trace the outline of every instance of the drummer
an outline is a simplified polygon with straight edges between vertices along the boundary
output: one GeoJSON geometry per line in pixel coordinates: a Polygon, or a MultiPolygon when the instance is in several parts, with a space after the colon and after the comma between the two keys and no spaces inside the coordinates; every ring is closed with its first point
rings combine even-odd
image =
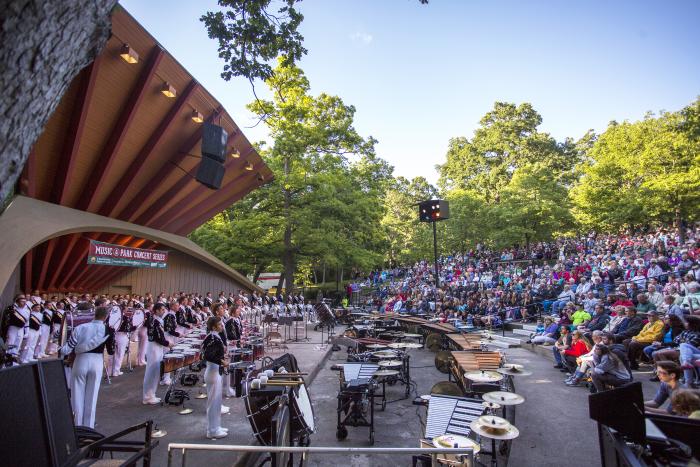
{"type": "Polygon", "coordinates": [[[173,344],[166,339],[163,324],[163,317],[167,309],[165,304],[159,302],[153,306],[152,317],[148,323],[148,343],[146,357],[146,369],[144,374],[143,393],[143,404],[156,404],[160,403],[160,399],[155,396],[158,383],[161,362],[166,349],[172,347],[173,344]]]}
{"type": "MultiPolygon", "coordinates": [[[[226,356],[226,347],[220,335],[224,331],[224,327],[220,317],[216,316],[208,319],[207,324],[207,336],[202,345],[202,352],[203,358],[206,362],[206,368],[204,378],[207,388],[207,428],[206,437],[210,439],[222,438],[228,435],[228,430],[221,427],[222,393],[222,381],[223,369],[228,363],[226,356]]],[[[219,303],[215,305],[215,311],[219,306],[223,307],[223,304],[219,303]]]]}
{"type": "MultiPolygon", "coordinates": [[[[214,317],[220,318],[221,326],[221,330],[219,331],[219,336],[226,350],[228,347],[228,340],[225,329],[226,313],[226,305],[220,302],[214,302],[213,309],[214,317]]],[[[230,380],[228,376],[222,379],[220,386],[222,389],[223,393],[227,398],[234,394],[233,390],[230,386],[230,380]]],[[[229,413],[230,409],[227,405],[221,405],[221,413],[224,414],[229,413]]]]}
{"type": "Polygon", "coordinates": [[[132,328],[131,313],[125,313],[126,308],[123,304],[121,313],[122,317],[119,327],[115,331],[115,339],[116,349],[110,360],[109,371],[110,375],[114,377],[123,375],[121,368],[123,359],[129,344],[129,335],[134,329],[132,328]]]}

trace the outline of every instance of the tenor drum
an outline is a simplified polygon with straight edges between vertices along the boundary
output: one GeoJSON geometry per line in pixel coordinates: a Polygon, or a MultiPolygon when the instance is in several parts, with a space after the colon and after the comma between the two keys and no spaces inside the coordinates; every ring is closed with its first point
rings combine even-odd
{"type": "Polygon", "coordinates": [[[249,349],[232,349],[229,353],[231,357],[231,362],[233,363],[245,361],[246,362],[253,362],[253,351],[249,349]]]}
{"type": "Polygon", "coordinates": [[[265,353],[264,350],[264,344],[261,342],[253,344],[252,345],[252,356],[253,360],[257,360],[263,358],[265,353]]]}
{"type": "Polygon", "coordinates": [[[132,323],[132,327],[136,329],[140,328],[143,325],[145,321],[145,315],[143,310],[137,309],[133,311],[131,319],[132,323]]]}
{"type": "Polygon", "coordinates": [[[187,367],[188,366],[196,362],[197,358],[198,351],[194,350],[185,350],[184,352],[185,360],[184,358],[184,363],[187,367]]]}
{"type": "Polygon", "coordinates": [[[122,320],[122,313],[121,309],[117,306],[113,306],[110,311],[110,313],[107,321],[110,328],[116,330],[120,327],[122,320]]]}

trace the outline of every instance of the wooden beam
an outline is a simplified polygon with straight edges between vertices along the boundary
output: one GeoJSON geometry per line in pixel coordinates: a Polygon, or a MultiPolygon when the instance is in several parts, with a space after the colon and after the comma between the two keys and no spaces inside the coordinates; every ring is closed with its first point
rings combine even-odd
{"type": "Polygon", "coordinates": [[[97,191],[97,187],[101,185],[108,174],[116,156],[119,151],[138,108],[148,90],[148,86],[155,74],[157,68],[164,55],[164,51],[160,46],[156,46],[152,52],[146,65],[134,87],[129,94],[129,98],[112,130],[108,141],[88,179],[87,185],[83,191],[77,205],[77,209],[94,212],[95,208],[95,195],[97,191]]]}
{"type": "MultiPolygon", "coordinates": [[[[134,217],[136,213],[146,202],[149,197],[153,194],[153,190],[148,185],[143,187],[121,212],[116,216],[120,219],[138,224],[145,225],[144,219],[149,219],[155,216],[160,208],[167,203],[161,203],[160,200],[169,200],[178,190],[178,185],[185,177],[179,179],[173,187],[167,191],[167,193],[155,200],[145,212],[134,221],[134,217]]],[[[192,152],[202,137],[202,127],[200,126],[188,139],[173,156],[169,158],[161,167],[153,178],[155,180],[166,180],[174,170],[178,170],[176,164],[179,165],[188,154],[192,152]]],[[[218,107],[208,120],[212,122],[220,117],[224,108],[218,107]]]]}
{"type": "Polygon", "coordinates": [[[73,249],[70,255],[70,259],[72,260],[72,264],[67,264],[64,269],[67,271],[63,276],[58,288],[63,288],[70,283],[72,278],[79,266],[87,264],[87,261],[83,262],[89,250],[90,239],[97,239],[100,233],[91,233],[86,236],[88,237],[80,236],[81,241],[73,249]]]}
{"type": "Polygon", "coordinates": [[[256,172],[265,164],[261,161],[255,166],[253,171],[244,170],[236,177],[225,186],[220,189],[227,194],[226,198],[213,205],[210,199],[205,200],[194,206],[185,212],[174,217],[166,224],[160,229],[181,235],[189,234],[193,230],[204,222],[223,210],[230,206],[233,202],[246,194],[258,184],[256,183],[246,184],[246,179],[249,178],[251,182],[255,182],[256,172]]]}
{"type": "MultiPolygon", "coordinates": [[[[181,212],[189,207],[188,206],[177,203],[156,218],[152,218],[143,224],[153,228],[161,228],[171,222],[173,218],[179,217],[181,212]]],[[[207,199],[210,204],[217,191],[209,188],[199,183],[195,183],[192,190],[182,199],[189,199],[192,203],[196,203],[196,199],[205,193],[211,194],[207,199]]],[[[233,170],[242,169],[246,162],[246,157],[255,150],[251,147],[247,152],[238,159],[228,158],[224,166],[226,171],[233,170]]],[[[223,187],[218,191],[225,191],[223,187]]],[[[203,205],[200,202],[199,206],[203,205]]]]}
{"type": "Polygon", "coordinates": [[[109,217],[111,217],[116,206],[120,200],[128,193],[131,185],[146,161],[160,142],[184,107],[191,96],[199,86],[195,80],[191,80],[183,92],[179,94],[175,103],[148,139],[133,161],[129,165],[126,171],[121,177],[98,211],[99,214],[109,217]]]}
{"type": "Polygon", "coordinates": [[[42,261],[42,265],[37,284],[37,288],[40,290],[45,290],[45,281],[46,277],[53,253],[58,242],[56,238],[51,238],[48,242],[46,249],[46,252],[42,261]]]}
{"type": "Polygon", "coordinates": [[[70,125],[66,134],[56,173],[54,179],[51,198],[52,202],[66,206],[67,188],[73,180],[75,162],[80,147],[94,87],[102,59],[102,54],[98,56],[81,74],[81,83],[71,117],[70,125]]]}
{"type": "Polygon", "coordinates": [[[52,269],[51,275],[48,284],[49,284],[48,288],[53,288],[57,287],[59,274],[64,268],[70,252],[80,237],[80,234],[71,234],[60,238],[57,253],[60,255],[56,267],[52,269]]]}
{"type": "Polygon", "coordinates": [[[32,249],[25,254],[23,261],[23,279],[22,288],[23,292],[27,293],[27,292],[31,293],[33,290],[32,285],[32,271],[34,254],[34,250],[32,249]]]}

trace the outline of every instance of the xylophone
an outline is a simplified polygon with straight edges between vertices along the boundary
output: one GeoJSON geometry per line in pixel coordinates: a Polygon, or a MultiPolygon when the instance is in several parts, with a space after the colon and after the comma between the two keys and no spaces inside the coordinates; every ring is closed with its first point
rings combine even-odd
{"type": "Polygon", "coordinates": [[[463,378],[466,372],[482,370],[494,370],[500,367],[502,363],[502,357],[499,352],[487,351],[476,352],[474,351],[452,351],[451,354],[453,360],[452,369],[452,374],[457,382],[461,385],[464,390],[471,387],[471,382],[463,378]]]}
{"type": "Polygon", "coordinates": [[[463,351],[472,350],[481,351],[481,339],[480,335],[470,334],[450,333],[446,335],[449,348],[453,350],[463,351]]]}

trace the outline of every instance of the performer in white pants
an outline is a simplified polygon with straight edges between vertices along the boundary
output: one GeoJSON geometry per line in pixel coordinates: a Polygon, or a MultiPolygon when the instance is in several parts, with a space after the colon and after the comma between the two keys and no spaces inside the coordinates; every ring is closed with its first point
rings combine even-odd
{"type": "Polygon", "coordinates": [[[41,305],[37,303],[33,303],[31,310],[30,317],[28,321],[28,325],[25,329],[25,338],[26,338],[24,346],[22,350],[20,359],[23,364],[31,361],[35,361],[34,355],[34,351],[37,345],[39,338],[42,318],[41,305]]]}
{"type": "Polygon", "coordinates": [[[210,439],[222,438],[228,435],[228,430],[221,427],[222,383],[222,377],[224,368],[228,365],[228,361],[226,357],[226,348],[219,334],[225,329],[219,317],[210,317],[207,322],[207,328],[208,334],[202,345],[202,352],[203,358],[206,362],[206,368],[204,378],[207,388],[207,428],[206,437],[210,439]]]}
{"type": "Polygon", "coordinates": [[[52,324],[53,310],[48,306],[43,309],[40,330],[39,342],[34,350],[34,359],[43,358],[48,356],[48,342],[50,335],[52,324]]]}
{"type": "Polygon", "coordinates": [[[149,322],[148,337],[148,342],[146,354],[146,367],[144,375],[143,392],[143,404],[159,404],[161,399],[156,397],[156,392],[160,376],[160,366],[165,350],[173,345],[165,338],[163,326],[163,316],[167,309],[164,303],[156,303],[153,308],[152,314],[152,318],[149,322]]]}
{"type": "Polygon", "coordinates": [[[11,308],[6,311],[9,315],[7,332],[5,338],[6,343],[8,347],[15,346],[8,350],[8,354],[19,356],[22,342],[24,338],[25,329],[31,313],[31,309],[27,304],[26,298],[24,294],[20,294],[15,297],[15,301],[11,308]]]}
{"type": "Polygon", "coordinates": [[[144,310],[144,320],[143,325],[139,326],[136,332],[138,340],[137,361],[137,366],[142,366],[146,365],[146,352],[148,344],[148,325],[150,321],[151,312],[148,310],[144,310]]]}
{"type": "MultiPolygon", "coordinates": [[[[170,346],[174,345],[176,339],[180,337],[180,333],[176,330],[177,326],[175,312],[171,309],[167,311],[167,307],[163,315],[162,324],[164,332],[167,337],[169,342],[171,342],[170,346]]],[[[162,378],[160,382],[161,385],[169,386],[171,383],[171,373],[165,373],[162,378]]],[[[177,304],[175,301],[175,305],[177,304]]]]}
{"type": "Polygon", "coordinates": [[[57,335],[61,332],[60,331],[62,322],[64,317],[65,311],[64,309],[65,305],[63,301],[61,301],[56,303],[52,318],[52,322],[51,335],[49,340],[49,344],[47,350],[47,354],[51,355],[58,351],[57,344],[57,339],[53,337],[57,335]]]}
{"type": "Polygon", "coordinates": [[[130,317],[123,313],[121,323],[115,334],[115,351],[110,361],[109,369],[111,376],[119,376],[123,374],[121,370],[122,362],[129,343],[128,333],[131,331],[131,321],[130,317]]]}
{"type": "Polygon", "coordinates": [[[61,355],[67,356],[74,352],[75,358],[71,373],[71,402],[76,426],[83,426],[94,428],[96,406],[103,368],[103,354],[106,346],[108,353],[113,353],[114,346],[113,339],[113,332],[105,322],[109,315],[109,308],[100,306],[95,310],[95,319],[91,322],[80,325],[74,329],[68,341],[61,349],[61,355]]]}

